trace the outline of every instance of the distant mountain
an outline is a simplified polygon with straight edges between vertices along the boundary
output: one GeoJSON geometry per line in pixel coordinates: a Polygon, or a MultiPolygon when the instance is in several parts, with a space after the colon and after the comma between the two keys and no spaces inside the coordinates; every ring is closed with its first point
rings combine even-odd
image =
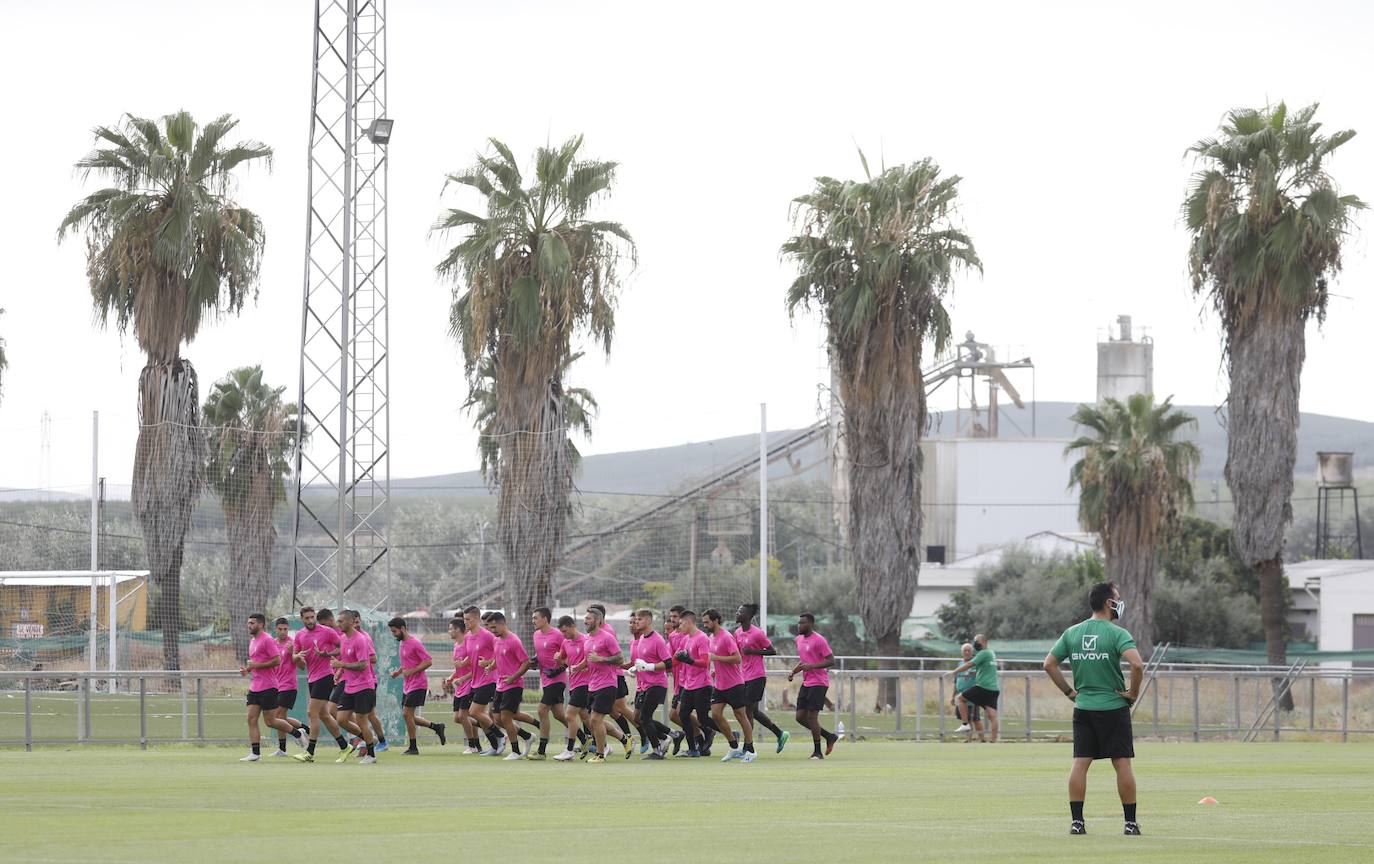
{"type": "MultiPolygon", "coordinates": [[[[668,493],[695,479],[705,478],[757,454],[757,436],[742,435],[702,442],[584,457],[576,486],[586,492],[647,495],[668,493]]],[[[1374,423],[1305,412],[1299,420],[1297,475],[1314,476],[1317,450],[1355,451],[1357,472],[1365,458],[1374,458],[1374,423]]],[[[1003,407],[999,413],[999,431],[1002,438],[1028,438],[1034,428],[1035,438],[1071,439],[1077,433],[1069,419],[1079,403],[1041,402],[1035,406],[1033,428],[1031,408],[1003,407]]],[[[1214,406],[1175,406],[1196,416],[1199,425],[1193,437],[1204,453],[1198,479],[1203,482],[1221,479],[1227,450],[1224,417],[1214,406]]],[[[402,496],[489,495],[478,471],[392,480],[393,495],[402,496]]],[[[778,480],[798,475],[825,480],[830,476],[825,441],[816,441],[796,450],[788,461],[778,461],[770,468],[770,478],[778,480]]],[[[932,412],[930,437],[948,437],[969,424],[966,408],[957,415],[954,411],[932,412]]],[[[771,432],[769,441],[776,444],[800,430],[771,432]]]]}

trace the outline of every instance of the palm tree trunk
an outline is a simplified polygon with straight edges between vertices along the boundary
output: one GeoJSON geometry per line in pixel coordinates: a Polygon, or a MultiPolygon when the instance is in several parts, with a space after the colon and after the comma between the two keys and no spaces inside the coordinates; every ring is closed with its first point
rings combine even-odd
{"type": "Polygon", "coordinates": [[[197,375],[189,362],[178,358],[168,363],[150,362],[141,372],[139,388],[140,429],[136,449],[131,499],[143,536],[151,579],[158,589],[156,618],[163,634],[165,669],[180,669],[179,640],[184,622],[180,598],[180,577],[185,537],[202,483],[204,460],[204,438],[200,426],[197,375]]]}
{"type": "MultiPolygon", "coordinates": [[[[1139,532],[1130,530],[1136,526],[1117,524],[1111,536],[1111,547],[1107,551],[1107,569],[1109,579],[1116,582],[1126,606],[1126,613],[1120,621],[1121,626],[1131,633],[1142,657],[1148,660],[1153,652],[1153,590],[1157,569],[1158,552],[1154,542],[1142,542],[1139,532]]],[[[1133,508],[1135,518],[1126,518],[1123,522],[1133,522],[1142,519],[1139,506],[1133,508]]]]}
{"type": "MultiPolygon", "coordinates": [[[[246,659],[249,639],[244,625],[248,615],[266,611],[271,556],[275,538],[275,528],[271,520],[271,509],[265,511],[255,489],[245,504],[224,508],[230,543],[230,575],[228,591],[229,627],[236,658],[246,659]]],[[[254,477],[253,484],[266,486],[266,478],[254,477]]]]}
{"type": "MultiPolygon", "coordinates": [[[[1233,543],[1241,559],[1260,570],[1261,614],[1270,664],[1286,665],[1285,624],[1285,591],[1281,564],[1285,529],[1292,519],[1291,499],[1294,479],[1300,377],[1305,355],[1305,322],[1299,314],[1277,312],[1261,312],[1229,334],[1228,452],[1225,475],[1234,500],[1233,543]]],[[[1284,697],[1284,710],[1292,710],[1291,696],[1284,697]]],[[[1266,286],[1266,291],[1277,291],[1276,286],[1266,286]]]]}
{"type": "MultiPolygon", "coordinates": [[[[910,613],[916,592],[920,561],[922,517],[920,498],[922,459],[919,443],[925,423],[924,389],[920,374],[918,350],[899,345],[895,362],[877,363],[872,356],[859,363],[858,375],[842,375],[846,443],[849,459],[849,529],[859,611],[870,639],[889,657],[900,650],[900,626],[910,613]]],[[[883,679],[879,689],[880,705],[895,704],[895,679],[883,679]]],[[[890,341],[875,335],[872,343],[887,343],[878,350],[893,351],[890,341]]],[[[895,661],[882,661],[882,668],[895,668],[895,661]]]]}

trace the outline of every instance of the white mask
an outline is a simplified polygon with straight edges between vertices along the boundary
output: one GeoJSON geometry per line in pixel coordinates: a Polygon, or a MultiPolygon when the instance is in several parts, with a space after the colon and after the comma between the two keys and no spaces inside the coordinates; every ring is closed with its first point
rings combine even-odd
{"type": "Polygon", "coordinates": [[[1126,604],[1124,600],[1108,600],[1108,607],[1112,612],[1112,618],[1117,619],[1124,615],[1126,604]]]}

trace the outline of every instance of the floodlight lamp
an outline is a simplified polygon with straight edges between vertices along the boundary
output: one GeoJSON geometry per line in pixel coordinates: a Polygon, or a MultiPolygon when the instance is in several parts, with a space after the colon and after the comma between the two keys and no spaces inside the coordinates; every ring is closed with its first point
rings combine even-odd
{"type": "Polygon", "coordinates": [[[375,119],[368,128],[367,133],[370,140],[375,144],[384,145],[388,143],[391,136],[394,120],[382,117],[375,119]]]}

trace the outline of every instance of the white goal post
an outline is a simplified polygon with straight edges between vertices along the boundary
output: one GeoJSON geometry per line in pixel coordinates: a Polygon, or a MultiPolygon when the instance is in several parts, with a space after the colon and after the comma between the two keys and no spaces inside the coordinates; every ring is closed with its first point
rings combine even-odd
{"type": "Polygon", "coordinates": [[[91,673],[97,672],[99,622],[97,618],[100,588],[107,588],[108,649],[109,692],[116,692],[115,672],[116,668],[117,612],[120,604],[129,600],[137,591],[145,588],[150,571],[144,570],[38,570],[34,571],[0,571],[0,587],[28,587],[37,588],[89,586],[89,660],[91,673]],[[119,593],[120,585],[134,583],[122,597],[119,593]]]}

